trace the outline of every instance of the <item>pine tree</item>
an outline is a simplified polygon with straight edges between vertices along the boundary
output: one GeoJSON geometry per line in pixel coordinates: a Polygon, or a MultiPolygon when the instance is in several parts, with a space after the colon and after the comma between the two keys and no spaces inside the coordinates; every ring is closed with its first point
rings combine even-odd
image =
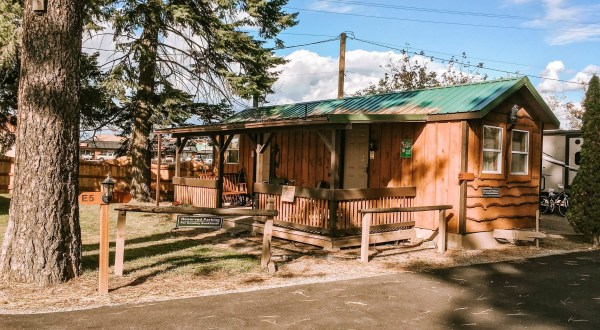
{"type": "Polygon", "coordinates": [[[600,133],[600,80],[595,74],[590,81],[584,102],[585,110],[583,117],[582,135],[584,143],[581,148],[581,164],[571,186],[570,207],[566,217],[577,232],[592,236],[593,244],[597,246],[600,245],[600,133]]]}
{"type": "Polygon", "coordinates": [[[79,211],[77,203],[78,184],[79,108],[79,64],[81,53],[83,2],[77,0],[47,1],[47,10],[39,15],[33,12],[31,0],[24,2],[21,49],[21,63],[19,77],[17,135],[14,188],[10,206],[8,224],[0,252],[0,273],[3,280],[27,282],[45,285],[62,282],[77,276],[81,273],[81,247],[79,219],[79,211]]]}
{"type": "Polygon", "coordinates": [[[272,92],[271,87],[277,76],[269,70],[284,62],[263,44],[272,40],[277,47],[283,44],[276,36],[284,29],[296,24],[295,14],[287,14],[282,9],[288,0],[232,0],[210,1],[203,0],[141,1],[122,0],[113,2],[104,9],[105,16],[111,20],[118,53],[109,65],[112,84],[130,92],[122,93],[119,102],[127,112],[130,128],[123,131],[132,135],[130,147],[132,160],[131,185],[132,196],[139,201],[148,201],[150,197],[150,144],[153,125],[163,126],[177,124],[193,115],[213,119],[222,109],[225,113],[229,107],[220,107],[236,98],[247,99],[272,92]],[[258,37],[242,30],[247,28],[254,29],[258,37]]]}

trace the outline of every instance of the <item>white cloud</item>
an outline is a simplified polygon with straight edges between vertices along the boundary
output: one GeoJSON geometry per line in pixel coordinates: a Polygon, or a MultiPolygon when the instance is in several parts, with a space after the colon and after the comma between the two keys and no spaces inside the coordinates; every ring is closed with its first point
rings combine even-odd
{"type": "MultiPolygon", "coordinates": [[[[564,0],[543,0],[542,4],[544,12],[544,16],[539,19],[531,21],[526,25],[548,29],[550,34],[547,38],[548,45],[562,45],[579,42],[600,40],[600,24],[596,23],[599,19],[598,14],[600,10],[600,4],[580,5],[570,5],[564,0]]],[[[516,4],[522,4],[528,1],[515,1],[511,1],[516,4]]]]}
{"type": "Polygon", "coordinates": [[[562,61],[552,61],[546,67],[546,69],[541,72],[541,76],[549,79],[543,79],[537,87],[538,90],[543,93],[561,93],[573,91],[582,91],[583,89],[582,83],[587,83],[594,74],[600,73],[600,67],[595,65],[589,65],[570,78],[562,78],[561,75],[565,73],[565,66],[562,61]]]}
{"type": "MultiPolygon", "coordinates": [[[[268,97],[269,104],[284,104],[336,98],[338,82],[338,58],[321,56],[316,53],[306,50],[298,50],[285,57],[289,62],[279,67],[276,71],[281,71],[280,77],[274,86],[275,94],[268,97]]],[[[391,62],[396,63],[402,60],[405,55],[389,51],[385,52],[358,50],[346,52],[346,69],[344,91],[345,96],[352,95],[358,91],[366,88],[371,84],[377,83],[387,71],[386,65],[391,62]]],[[[428,70],[436,72],[438,76],[447,71],[447,64],[432,61],[428,56],[415,55],[409,60],[413,64],[417,62],[421,64],[426,63],[428,70]]]]}

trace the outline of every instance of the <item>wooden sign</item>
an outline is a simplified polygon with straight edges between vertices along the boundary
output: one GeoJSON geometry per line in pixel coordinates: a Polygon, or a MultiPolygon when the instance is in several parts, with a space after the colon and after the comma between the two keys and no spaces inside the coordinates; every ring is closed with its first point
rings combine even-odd
{"type": "Polygon", "coordinates": [[[203,215],[177,215],[176,228],[211,228],[215,229],[222,228],[223,222],[223,217],[218,217],[203,215]]]}
{"type": "Polygon", "coordinates": [[[92,204],[93,205],[97,205],[104,204],[102,201],[101,196],[102,198],[102,192],[83,192],[85,193],[81,193],[78,197],[78,201],[80,205],[88,205],[92,204]]]}
{"type": "Polygon", "coordinates": [[[282,186],[282,190],[281,201],[284,202],[292,203],[294,202],[295,194],[295,186],[284,186],[286,185],[282,186]]]}
{"type": "Polygon", "coordinates": [[[475,177],[474,173],[462,172],[460,172],[458,176],[459,181],[472,181],[476,178],[475,177]]]}
{"type": "Polygon", "coordinates": [[[499,188],[484,187],[482,190],[483,197],[493,197],[495,198],[500,197],[500,193],[499,188]]]}

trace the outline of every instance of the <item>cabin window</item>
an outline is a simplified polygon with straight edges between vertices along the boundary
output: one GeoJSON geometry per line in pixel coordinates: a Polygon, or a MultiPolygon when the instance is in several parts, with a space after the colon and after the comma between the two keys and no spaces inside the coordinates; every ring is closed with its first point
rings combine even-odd
{"type": "Polygon", "coordinates": [[[500,174],[502,166],[502,128],[498,127],[484,125],[483,132],[483,162],[482,173],[489,173],[500,174]]]}
{"type": "Polygon", "coordinates": [[[229,164],[239,164],[239,135],[235,135],[232,139],[228,147],[225,155],[226,163],[229,164]]]}
{"type": "Polygon", "coordinates": [[[529,145],[529,132],[517,130],[512,130],[511,153],[511,174],[522,174],[520,175],[528,174],[528,167],[529,145]]]}

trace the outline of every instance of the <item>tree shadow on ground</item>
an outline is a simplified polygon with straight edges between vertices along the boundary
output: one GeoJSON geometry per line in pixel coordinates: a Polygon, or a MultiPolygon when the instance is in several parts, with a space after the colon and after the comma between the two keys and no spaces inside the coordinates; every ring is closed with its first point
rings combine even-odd
{"type": "Polygon", "coordinates": [[[525,327],[533,325],[541,328],[562,326],[571,326],[597,329],[600,324],[600,318],[597,313],[599,301],[600,283],[596,276],[600,267],[600,249],[592,252],[573,253],[555,256],[527,259],[517,261],[475,265],[464,267],[431,270],[426,273],[442,284],[436,289],[441,298],[448,301],[452,308],[444,308],[444,322],[453,327],[474,326],[486,328],[495,328],[502,324],[512,327],[525,327]]]}
{"type": "MultiPolygon", "coordinates": [[[[195,230],[190,231],[185,231],[152,235],[130,240],[126,240],[125,244],[124,263],[131,262],[141,259],[159,255],[174,253],[191,248],[209,244],[219,244],[227,241],[233,238],[231,233],[227,232],[220,233],[216,235],[195,239],[188,238],[186,239],[176,239],[182,237],[194,237],[200,233],[195,230]],[[136,243],[147,243],[154,242],[155,244],[130,248],[126,246],[136,243]]],[[[87,247],[85,251],[96,251],[82,256],[82,266],[85,271],[96,271],[98,268],[98,243],[87,247]]],[[[115,242],[110,242],[109,260],[114,261],[115,255],[115,242]]],[[[161,263],[167,263],[171,260],[167,259],[162,259],[161,263]]],[[[146,265],[140,268],[154,267],[146,265]]],[[[174,257],[179,258],[180,256],[174,257]]]]}
{"type": "Polygon", "coordinates": [[[0,215],[8,215],[9,212],[10,198],[2,196],[0,196],[0,215]]]}

